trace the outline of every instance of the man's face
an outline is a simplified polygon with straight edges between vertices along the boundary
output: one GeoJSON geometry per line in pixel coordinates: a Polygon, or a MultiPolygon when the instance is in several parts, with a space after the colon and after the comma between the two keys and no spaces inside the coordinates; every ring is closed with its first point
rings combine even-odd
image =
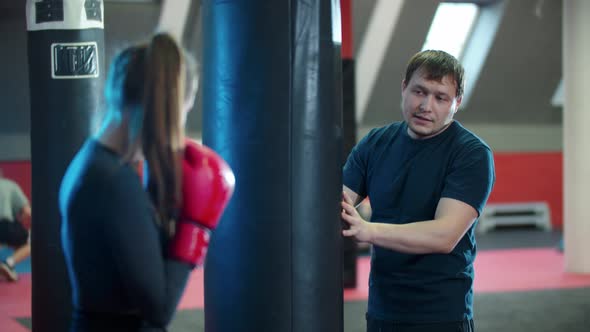
{"type": "Polygon", "coordinates": [[[435,80],[428,80],[424,71],[421,68],[414,73],[409,82],[402,81],[402,114],[404,119],[408,125],[408,134],[415,139],[424,139],[432,137],[438,134],[448,127],[461,102],[461,98],[456,98],[456,84],[452,76],[446,76],[439,82],[435,80]]]}

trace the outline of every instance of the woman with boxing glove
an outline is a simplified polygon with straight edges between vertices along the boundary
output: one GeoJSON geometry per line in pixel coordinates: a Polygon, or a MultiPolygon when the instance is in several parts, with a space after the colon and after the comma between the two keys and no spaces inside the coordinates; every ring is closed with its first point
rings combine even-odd
{"type": "Polygon", "coordinates": [[[192,269],[203,261],[209,239],[209,233],[216,225],[233,191],[234,179],[230,167],[213,151],[192,142],[185,143],[184,128],[186,113],[192,106],[196,85],[184,52],[168,34],[156,34],[149,42],[128,47],[113,59],[105,87],[106,115],[97,133],[88,139],[73,159],[62,181],[59,198],[62,221],[61,238],[72,289],[73,311],[70,331],[164,331],[171,320],[192,269]],[[132,164],[142,159],[145,166],[143,185],[132,164]]]}

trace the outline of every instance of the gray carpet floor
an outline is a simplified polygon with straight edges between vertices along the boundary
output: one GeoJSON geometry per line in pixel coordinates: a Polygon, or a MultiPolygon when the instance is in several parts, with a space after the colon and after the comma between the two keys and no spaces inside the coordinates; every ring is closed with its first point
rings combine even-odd
{"type": "MultiPolygon", "coordinates": [[[[474,298],[475,319],[477,332],[555,332],[559,331],[576,332],[590,332],[590,288],[583,289],[553,290],[529,292],[476,294],[474,298]]],[[[365,332],[365,325],[364,314],[366,310],[366,301],[345,302],[344,309],[344,332],[365,332]]],[[[204,314],[202,310],[178,311],[169,332],[204,331],[204,314]]],[[[256,332],[268,332],[266,331],[252,331],[256,332]]]]}

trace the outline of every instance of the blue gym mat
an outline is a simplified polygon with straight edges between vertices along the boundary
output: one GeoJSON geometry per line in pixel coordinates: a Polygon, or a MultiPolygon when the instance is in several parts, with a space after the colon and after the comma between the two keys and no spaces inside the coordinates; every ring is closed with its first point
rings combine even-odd
{"type": "MultiPolygon", "coordinates": [[[[15,269],[16,269],[17,273],[21,274],[22,273],[30,273],[31,271],[31,264],[30,257],[16,265],[15,269]]],[[[0,260],[3,260],[11,255],[13,251],[12,249],[2,247],[4,248],[0,248],[0,260]]]]}

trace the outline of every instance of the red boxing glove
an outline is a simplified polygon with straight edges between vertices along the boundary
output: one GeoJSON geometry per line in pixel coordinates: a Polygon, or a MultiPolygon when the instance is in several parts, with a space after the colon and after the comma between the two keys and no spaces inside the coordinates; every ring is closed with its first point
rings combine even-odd
{"type": "Polygon", "coordinates": [[[235,178],[231,169],[223,159],[212,150],[188,139],[185,146],[184,159],[182,165],[182,203],[179,220],[176,227],[175,235],[171,242],[170,253],[176,259],[195,265],[203,262],[209,242],[209,232],[215,228],[233,192],[235,184],[235,178]]]}
{"type": "Polygon", "coordinates": [[[211,231],[191,221],[183,220],[179,220],[176,224],[175,234],[170,246],[170,255],[175,259],[188,263],[193,266],[202,265],[204,262],[209,244],[210,232],[211,231]]]}
{"type": "Polygon", "coordinates": [[[193,141],[187,140],[186,142],[183,165],[183,183],[182,187],[183,201],[180,218],[195,221],[210,229],[214,229],[230,198],[233,193],[235,182],[234,174],[231,169],[223,159],[212,150],[193,141]]]}

